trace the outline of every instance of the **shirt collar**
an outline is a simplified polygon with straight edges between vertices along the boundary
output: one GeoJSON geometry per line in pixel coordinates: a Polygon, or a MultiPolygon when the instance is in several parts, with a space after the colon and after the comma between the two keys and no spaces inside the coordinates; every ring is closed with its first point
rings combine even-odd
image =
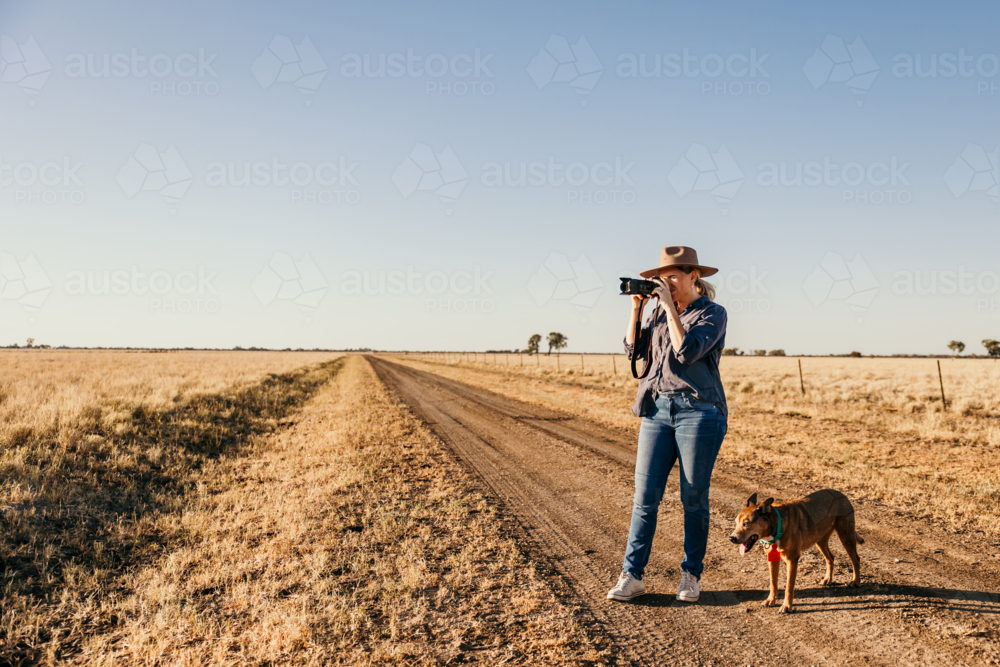
{"type": "Polygon", "coordinates": [[[697,310],[705,307],[706,303],[708,300],[705,295],[701,295],[695,301],[691,302],[688,306],[683,312],[686,312],[691,309],[697,310]]]}

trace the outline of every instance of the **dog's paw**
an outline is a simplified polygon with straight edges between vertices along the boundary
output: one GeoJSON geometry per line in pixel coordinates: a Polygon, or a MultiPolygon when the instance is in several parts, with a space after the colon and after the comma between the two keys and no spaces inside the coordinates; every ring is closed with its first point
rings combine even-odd
{"type": "Polygon", "coordinates": [[[787,604],[783,604],[779,611],[780,614],[787,614],[792,613],[793,610],[791,605],[787,604]]]}
{"type": "Polygon", "coordinates": [[[852,580],[846,584],[846,586],[851,588],[855,588],[860,586],[860,582],[856,580],[852,580]]]}
{"type": "Polygon", "coordinates": [[[775,598],[768,598],[762,603],[762,607],[770,607],[774,606],[775,602],[775,598]]]}
{"type": "Polygon", "coordinates": [[[832,578],[823,578],[819,583],[820,586],[824,586],[825,587],[833,585],[833,581],[832,578]]]}

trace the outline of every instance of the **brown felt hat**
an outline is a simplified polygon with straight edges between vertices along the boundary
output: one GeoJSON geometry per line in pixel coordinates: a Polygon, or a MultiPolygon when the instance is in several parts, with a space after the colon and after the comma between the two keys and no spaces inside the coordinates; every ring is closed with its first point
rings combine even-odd
{"type": "Polygon", "coordinates": [[[698,269],[702,278],[716,274],[718,269],[711,267],[700,265],[698,259],[697,252],[692,248],[684,246],[670,246],[662,249],[660,256],[660,263],[658,267],[639,273],[644,279],[659,275],[662,269],[673,267],[686,266],[698,269]]]}

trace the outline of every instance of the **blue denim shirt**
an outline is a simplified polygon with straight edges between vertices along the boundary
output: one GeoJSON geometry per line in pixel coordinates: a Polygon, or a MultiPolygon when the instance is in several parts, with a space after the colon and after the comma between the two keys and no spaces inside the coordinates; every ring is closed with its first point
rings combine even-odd
{"type": "MultiPolygon", "coordinates": [[[[667,313],[658,301],[648,324],[641,329],[636,345],[641,359],[645,353],[651,336],[652,363],[649,374],[639,382],[636,400],[631,411],[639,417],[651,415],[657,394],[678,391],[691,391],[698,400],[710,402],[718,407],[724,418],[728,418],[728,411],[718,364],[725,344],[727,314],[724,307],[703,296],[690,304],[679,316],[686,333],[678,352],[671,346],[667,313]]],[[[632,359],[634,347],[625,342],[627,358],[632,359]]]]}

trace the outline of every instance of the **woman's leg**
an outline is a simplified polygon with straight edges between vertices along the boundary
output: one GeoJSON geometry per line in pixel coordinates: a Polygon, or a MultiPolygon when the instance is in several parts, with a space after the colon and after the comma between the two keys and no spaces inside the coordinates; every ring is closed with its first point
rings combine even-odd
{"type": "Polygon", "coordinates": [[[643,417],[640,428],[635,474],[635,490],[629,535],[623,569],[637,578],[641,579],[648,561],[657,522],[658,508],[663,496],[669,472],[677,458],[677,449],[669,414],[670,410],[669,403],[665,401],[657,401],[658,412],[651,417],[643,417]]]}
{"type": "Polygon", "coordinates": [[[707,543],[710,522],[709,513],[709,490],[712,471],[727,429],[727,422],[715,407],[705,410],[678,406],[679,410],[676,416],[676,438],[681,477],[680,482],[681,497],[684,509],[684,548],[685,556],[680,568],[700,579],[707,543]]]}

